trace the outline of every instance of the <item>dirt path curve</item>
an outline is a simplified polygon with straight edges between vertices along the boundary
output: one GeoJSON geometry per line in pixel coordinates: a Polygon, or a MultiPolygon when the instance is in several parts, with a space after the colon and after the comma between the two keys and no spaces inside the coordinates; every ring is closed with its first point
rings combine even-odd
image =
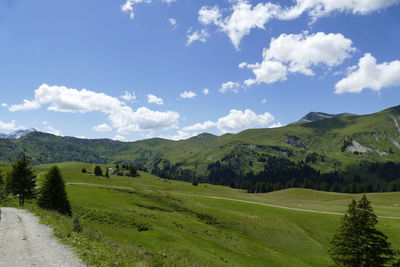
{"type": "MultiPolygon", "coordinates": [[[[258,202],[245,200],[214,196],[204,195],[191,194],[181,193],[175,193],[171,192],[170,194],[186,196],[195,197],[216,199],[232,201],[245,203],[258,205],[276,208],[289,210],[303,212],[334,215],[339,215],[343,216],[345,214],[343,213],[325,211],[322,211],[306,209],[297,208],[277,205],[258,202]]],[[[68,185],[83,185],[97,187],[112,188],[121,189],[134,190],[138,190],[133,188],[120,186],[109,186],[97,184],[85,183],[68,183],[68,185]]],[[[400,217],[384,216],[377,216],[380,218],[400,220],[400,217]]]]}
{"type": "Polygon", "coordinates": [[[73,253],[67,246],[63,245],[52,236],[52,231],[49,227],[39,224],[39,219],[27,211],[13,208],[1,208],[0,231],[0,267],[38,266],[43,267],[49,266],[78,267],[85,266],[73,253]]]}

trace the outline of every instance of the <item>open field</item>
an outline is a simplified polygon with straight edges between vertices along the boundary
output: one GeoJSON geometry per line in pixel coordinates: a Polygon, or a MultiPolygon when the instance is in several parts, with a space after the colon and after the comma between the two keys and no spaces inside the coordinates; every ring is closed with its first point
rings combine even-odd
{"type": "MultiPolygon", "coordinates": [[[[117,177],[113,175],[108,179],[80,173],[83,167],[90,171],[94,168],[93,164],[68,162],[59,164],[65,179],[74,214],[80,217],[84,230],[80,233],[73,232],[68,218],[30,206],[41,217],[43,222],[54,227],[56,235],[64,242],[74,247],[85,262],[95,265],[114,266],[140,265],[221,266],[328,266],[331,262],[327,253],[331,238],[340,221],[340,215],[310,212],[306,210],[337,213],[343,213],[352,198],[359,199],[360,195],[321,192],[301,189],[292,189],[263,194],[248,194],[240,190],[235,190],[227,187],[204,184],[197,186],[183,182],[166,180],[144,173],[138,178],[117,177]],[[256,204],[263,203],[271,206],[256,204]],[[293,210],[281,207],[297,209],[293,210]]],[[[400,218],[400,193],[368,194],[377,215],[400,218]]],[[[381,218],[378,226],[389,238],[395,248],[400,250],[400,219],[381,218]]],[[[41,165],[35,167],[39,181],[43,177],[43,173],[53,165],[41,165]]]]}

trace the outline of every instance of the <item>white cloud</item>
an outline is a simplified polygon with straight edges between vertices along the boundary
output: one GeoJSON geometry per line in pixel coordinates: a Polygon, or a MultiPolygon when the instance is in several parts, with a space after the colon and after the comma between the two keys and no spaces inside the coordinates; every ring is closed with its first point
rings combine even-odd
{"type": "Polygon", "coordinates": [[[238,49],[242,38],[250,33],[253,28],[265,29],[265,24],[272,19],[291,20],[298,18],[304,13],[308,14],[313,22],[322,17],[327,16],[335,12],[358,14],[363,15],[386,8],[393,5],[399,4],[400,0],[294,0],[295,4],[289,7],[285,7],[280,5],[269,2],[252,5],[250,1],[244,0],[229,1],[232,3],[231,12],[228,16],[224,17],[221,10],[218,6],[203,6],[198,13],[198,20],[201,24],[208,25],[213,24],[228,35],[235,48],[238,49]]]}
{"type": "Polygon", "coordinates": [[[206,25],[212,23],[217,25],[221,23],[220,20],[220,19],[222,15],[220,11],[218,6],[211,7],[205,6],[204,6],[198,11],[199,15],[198,19],[201,23],[206,25]]]}
{"type": "Polygon", "coordinates": [[[198,41],[202,42],[206,42],[209,36],[208,32],[204,29],[200,31],[195,31],[193,32],[189,31],[187,36],[186,43],[187,46],[190,46],[193,42],[198,41]]]}
{"type": "Polygon", "coordinates": [[[168,21],[173,27],[176,27],[177,26],[177,22],[176,19],[172,18],[169,18],[168,21]]]}
{"type": "Polygon", "coordinates": [[[131,92],[125,91],[123,95],[122,94],[121,98],[127,101],[131,101],[136,100],[136,96],[134,92],[131,92]]]}
{"type": "Polygon", "coordinates": [[[199,21],[204,24],[213,24],[217,26],[228,35],[236,49],[239,49],[240,42],[243,37],[244,36],[250,33],[251,29],[256,28],[264,29],[264,25],[279,12],[279,6],[271,3],[260,3],[254,6],[247,1],[239,0],[232,6],[232,14],[221,20],[221,12],[217,6],[211,7],[204,6],[199,11],[199,21]]]}
{"type": "Polygon", "coordinates": [[[286,126],[285,125],[279,122],[275,123],[274,123],[267,128],[278,128],[286,126]]]}
{"type": "Polygon", "coordinates": [[[224,93],[228,91],[232,91],[236,93],[238,92],[238,88],[240,87],[240,84],[237,82],[228,81],[228,82],[223,83],[220,88],[219,91],[222,93],[224,93]]]}
{"type": "Polygon", "coordinates": [[[163,105],[164,103],[163,99],[156,96],[152,94],[148,94],[147,96],[148,102],[149,103],[160,105],[163,105]]]}
{"type": "Polygon", "coordinates": [[[185,99],[189,99],[193,98],[197,96],[197,94],[191,91],[185,91],[181,93],[180,92],[180,97],[185,99]]]}
{"type": "MultiPolygon", "coordinates": [[[[126,2],[125,3],[121,5],[121,10],[126,13],[130,15],[128,16],[132,19],[134,19],[135,15],[135,7],[137,4],[144,3],[151,3],[154,1],[152,0],[126,0],[126,2]]],[[[161,0],[161,2],[170,4],[171,3],[176,1],[174,0],[161,0]]]]}
{"type": "Polygon", "coordinates": [[[263,104],[267,103],[267,99],[265,98],[261,100],[261,104],[263,104]]]}
{"type": "MultiPolygon", "coordinates": [[[[193,125],[185,127],[182,130],[186,132],[191,132],[195,131],[197,132],[202,131],[216,126],[221,133],[235,133],[246,129],[258,127],[265,127],[275,119],[271,114],[267,112],[262,114],[257,114],[249,109],[243,110],[245,111],[232,109],[229,114],[225,116],[218,119],[217,122],[209,121],[211,120],[201,123],[197,123],[193,125]]],[[[279,123],[278,124],[274,124],[271,126],[283,126],[279,123]]]]}
{"type": "Polygon", "coordinates": [[[60,130],[56,129],[53,127],[49,125],[46,126],[44,131],[51,134],[58,136],[62,136],[62,134],[60,130]]]}
{"type": "Polygon", "coordinates": [[[363,15],[386,8],[392,5],[400,3],[400,0],[333,0],[295,0],[297,4],[293,6],[282,11],[279,15],[279,19],[294,19],[299,17],[304,13],[308,13],[314,22],[315,21],[320,18],[328,15],[334,12],[342,12],[346,13],[359,14],[363,15]]]}
{"type": "Polygon", "coordinates": [[[19,126],[16,124],[16,120],[13,120],[9,122],[4,122],[0,120],[0,130],[11,131],[20,130],[18,129],[22,129],[25,127],[19,126]]]}
{"type": "MultiPolygon", "coordinates": [[[[172,111],[158,112],[160,111],[153,111],[145,107],[140,107],[135,111],[131,108],[116,98],[102,93],[98,93],[84,89],[80,90],[68,88],[63,86],[50,86],[46,84],[42,84],[39,88],[35,90],[35,96],[34,100],[30,101],[36,103],[35,108],[48,104],[48,110],[60,112],[80,113],[99,112],[106,114],[111,122],[112,127],[116,129],[118,133],[126,134],[144,130],[161,130],[177,128],[179,124],[180,113],[172,111]]],[[[28,102],[24,101],[22,105],[28,102]]],[[[24,110],[20,108],[19,110],[24,110]]]]}
{"type": "Polygon", "coordinates": [[[8,104],[4,103],[3,104],[2,102],[1,107],[8,108],[8,104]]]}
{"type": "Polygon", "coordinates": [[[379,91],[386,87],[400,85],[400,61],[396,60],[391,62],[386,62],[379,64],[377,64],[376,60],[371,54],[367,53],[359,60],[358,65],[350,68],[350,71],[347,77],[339,81],[335,86],[335,93],[339,94],[346,93],[359,93],[365,89],[369,88],[374,91],[379,91]]]}
{"type": "Polygon", "coordinates": [[[299,34],[282,34],[277,38],[272,38],[269,48],[263,50],[263,60],[261,63],[251,64],[244,62],[239,65],[240,68],[247,68],[252,70],[256,77],[245,81],[245,84],[249,86],[255,83],[271,83],[287,79],[288,73],[300,73],[311,76],[315,74],[311,67],[324,65],[328,67],[333,67],[341,64],[345,59],[349,57],[351,52],[355,50],[352,46],[352,41],[346,38],[340,33],[336,34],[330,33],[328,34],[321,32],[311,35],[306,32],[299,34]]]}
{"type": "Polygon", "coordinates": [[[93,131],[100,132],[107,132],[112,131],[112,129],[108,124],[104,123],[93,127],[93,129],[92,127],[93,131]]]}
{"type": "Polygon", "coordinates": [[[190,133],[180,130],[179,129],[175,135],[153,135],[150,137],[149,135],[147,138],[157,137],[165,139],[173,140],[175,141],[184,140],[192,137],[198,135],[198,133],[190,133]]]}
{"type": "Polygon", "coordinates": [[[261,63],[251,64],[247,64],[243,65],[243,63],[238,66],[242,68],[245,67],[252,70],[255,76],[255,79],[249,79],[245,80],[244,84],[248,86],[258,83],[267,83],[267,84],[285,80],[288,73],[288,70],[286,66],[280,62],[276,61],[265,60],[265,58],[261,63]]]}
{"type": "Polygon", "coordinates": [[[39,103],[35,101],[31,101],[24,99],[22,104],[15,105],[11,105],[9,108],[9,110],[13,112],[16,111],[21,111],[32,110],[37,109],[41,107],[40,103],[39,103]]]}
{"type": "Polygon", "coordinates": [[[202,92],[204,95],[208,95],[210,90],[208,88],[204,88],[202,91],[202,92]]]}
{"type": "Polygon", "coordinates": [[[208,129],[216,126],[217,124],[215,122],[209,121],[207,121],[203,123],[197,123],[193,125],[185,127],[181,130],[186,131],[200,131],[208,129]]]}
{"type": "Polygon", "coordinates": [[[217,120],[217,127],[220,131],[222,133],[234,132],[238,132],[247,129],[257,127],[264,127],[275,119],[270,113],[266,112],[267,113],[257,115],[256,113],[249,109],[244,110],[244,111],[232,109],[228,115],[217,120]]]}
{"type": "Polygon", "coordinates": [[[127,138],[124,138],[126,137],[119,135],[117,135],[113,137],[113,140],[123,142],[128,142],[127,138]]]}

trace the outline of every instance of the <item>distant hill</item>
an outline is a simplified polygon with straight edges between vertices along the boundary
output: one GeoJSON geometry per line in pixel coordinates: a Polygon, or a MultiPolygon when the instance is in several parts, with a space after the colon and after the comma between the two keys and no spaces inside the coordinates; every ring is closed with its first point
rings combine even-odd
{"type": "Polygon", "coordinates": [[[350,116],[355,114],[346,113],[336,114],[331,114],[320,112],[311,112],[309,113],[303,117],[298,121],[295,123],[307,123],[321,120],[326,119],[341,117],[346,116],[350,116]]]}
{"type": "Polygon", "coordinates": [[[31,129],[18,130],[11,133],[10,134],[6,134],[0,133],[0,138],[17,139],[22,137],[30,133],[35,132],[36,132],[36,129],[30,128],[31,129]]]}
{"type": "MultiPolygon", "coordinates": [[[[34,164],[74,161],[101,163],[129,163],[163,177],[186,180],[199,179],[208,179],[214,167],[223,168],[231,173],[217,174],[214,183],[229,184],[229,180],[220,180],[218,176],[235,177],[251,172],[255,174],[267,170],[269,161],[274,158],[282,159],[286,165],[303,163],[321,173],[341,172],[344,176],[340,178],[341,183],[350,183],[356,175],[361,177],[363,181],[385,183],[391,180],[382,177],[393,177],[398,174],[391,166],[381,169],[371,164],[385,164],[385,162],[400,162],[400,105],[373,114],[363,115],[340,114],[336,115],[315,112],[303,117],[310,122],[293,124],[284,127],[268,129],[249,129],[237,134],[227,134],[220,136],[204,133],[186,140],[175,141],[156,138],[132,142],[122,142],[105,139],[94,140],[55,136],[50,134],[33,131],[17,139],[0,139],[0,161],[14,161],[22,151],[30,156],[34,164]]],[[[288,177],[292,174],[284,174],[288,177]]]]}

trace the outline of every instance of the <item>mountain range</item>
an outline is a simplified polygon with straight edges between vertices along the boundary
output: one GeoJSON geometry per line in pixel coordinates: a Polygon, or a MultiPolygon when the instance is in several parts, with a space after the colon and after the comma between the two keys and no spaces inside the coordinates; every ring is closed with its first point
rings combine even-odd
{"type": "Polygon", "coordinates": [[[22,137],[30,133],[35,132],[36,132],[36,129],[32,128],[28,129],[25,129],[17,130],[8,134],[6,134],[0,133],[0,138],[17,139],[22,137]]]}
{"type": "Polygon", "coordinates": [[[219,136],[206,133],[184,140],[176,141],[156,138],[132,142],[122,142],[106,139],[81,139],[73,137],[62,137],[36,131],[32,129],[25,136],[21,131],[12,136],[23,136],[16,139],[4,138],[0,139],[0,161],[14,161],[22,152],[28,154],[34,164],[52,163],[70,161],[75,161],[99,163],[128,163],[133,164],[149,171],[176,168],[183,170],[190,171],[192,176],[207,177],[211,165],[217,162],[231,166],[236,166],[238,172],[243,173],[250,171],[259,172],[265,168],[265,159],[270,157],[283,158],[293,162],[305,162],[322,173],[337,171],[345,172],[351,175],[362,175],[368,172],[369,163],[400,162],[400,105],[373,114],[365,115],[310,113],[302,119],[303,123],[294,123],[281,128],[255,129],[249,129],[237,134],[226,134],[219,136]]]}

